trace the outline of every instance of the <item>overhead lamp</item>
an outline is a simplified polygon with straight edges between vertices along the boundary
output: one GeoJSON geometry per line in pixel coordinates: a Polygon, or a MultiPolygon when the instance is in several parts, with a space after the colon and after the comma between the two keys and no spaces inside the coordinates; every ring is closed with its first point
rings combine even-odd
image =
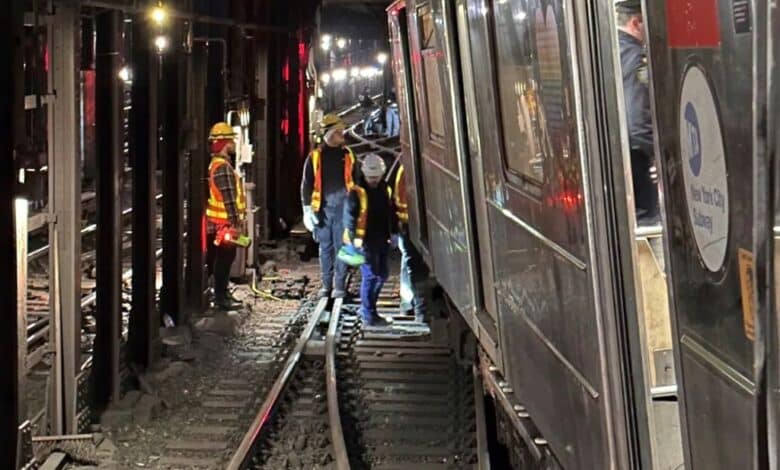
{"type": "Polygon", "coordinates": [[[388,57],[387,53],[382,52],[378,54],[376,58],[377,61],[380,65],[384,65],[387,61],[388,57]]]}
{"type": "Polygon", "coordinates": [[[158,5],[151,10],[150,17],[154,23],[159,26],[163,26],[166,22],[168,17],[168,13],[166,9],[160,5],[158,5]]]}
{"type": "Polygon", "coordinates": [[[345,38],[338,38],[336,42],[337,45],[339,49],[343,49],[346,47],[347,41],[345,38]]]}
{"type": "Polygon", "coordinates": [[[332,71],[332,76],[333,80],[337,82],[342,81],[346,79],[348,74],[347,70],[342,68],[340,68],[332,71]]]}
{"type": "Polygon", "coordinates": [[[131,82],[132,76],[131,70],[126,66],[124,66],[118,71],[118,76],[123,82],[127,83],[131,82]]]}
{"type": "Polygon", "coordinates": [[[168,49],[169,44],[169,41],[167,37],[163,35],[160,35],[155,38],[154,43],[154,44],[158,51],[158,53],[161,53],[168,49]]]}
{"type": "Polygon", "coordinates": [[[330,74],[326,73],[323,73],[320,78],[321,81],[323,85],[327,86],[329,83],[331,79],[331,78],[330,74]]]}
{"type": "Polygon", "coordinates": [[[354,78],[359,76],[360,74],[360,68],[358,67],[352,67],[351,71],[350,72],[350,76],[354,78]]]}

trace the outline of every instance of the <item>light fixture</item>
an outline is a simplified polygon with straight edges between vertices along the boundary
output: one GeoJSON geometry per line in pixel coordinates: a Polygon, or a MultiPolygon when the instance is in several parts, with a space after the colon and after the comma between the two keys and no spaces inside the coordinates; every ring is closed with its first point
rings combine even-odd
{"type": "Polygon", "coordinates": [[[377,75],[378,74],[378,70],[374,67],[364,67],[360,72],[360,76],[364,78],[371,78],[377,75]]]}
{"type": "Polygon", "coordinates": [[[377,55],[376,59],[377,61],[380,65],[384,65],[387,61],[388,57],[387,53],[381,52],[377,55]]]}
{"type": "Polygon", "coordinates": [[[321,49],[326,52],[330,50],[331,46],[331,44],[329,43],[323,43],[325,42],[321,43],[321,49]]]}
{"type": "Polygon", "coordinates": [[[329,34],[323,34],[321,37],[321,41],[323,44],[326,43],[330,44],[332,40],[332,36],[329,34]]]}
{"type": "Polygon", "coordinates": [[[323,73],[320,78],[321,81],[323,85],[327,86],[329,83],[331,79],[331,78],[330,74],[326,73],[323,73]]]}
{"type": "Polygon", "coordinates": [[[154,44],[160,54],[163,52],[168,48],[169,44],[168,38],[166,36],[160,35],[160,36],[155,37],[154,44]]]}
{"type": "Polygon", "coordinates": [[[338,38],[336,42],[337,45],[339,49],[343,49],[346,47],[347,41],[345,38],[338,38]]]}
{"type": "Polygon", "coordinates": [[[163,26],[167,20],[168,17],[168,13],[165,8],[160,5],[158,5],[151,10],[150,17],[154,23],[159,26],[163,26]]]}
{"type": "Polygon", "coordinates": [[[339,68],[332,71],[332,76],[333,80],[337,82],[342,81],[346,79],[348,74],[347,70],[343,68],[339,68]]]}
{"type": "Polygon", "coordinates": [[[123,81],[127,83],[131,82],[132,76],[131,71],[127,66],[123,66],[119,71],[118,73],[118,77],[123,81]]]}
{"type": "Polygon", "coordinates": [[[350,72],[350,76],[354,78],[359,76],[360,74],[360,68],[358,67],[352,67],[351,71],[350,72]]]}

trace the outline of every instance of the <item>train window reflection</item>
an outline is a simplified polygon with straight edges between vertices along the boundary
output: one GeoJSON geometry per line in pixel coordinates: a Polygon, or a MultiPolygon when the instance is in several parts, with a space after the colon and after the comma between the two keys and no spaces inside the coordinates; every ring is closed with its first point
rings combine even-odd
{"type": "Polygon", "coordinates": [[[420,29],[423,69],[426,95],[425,99],[426,103],[429,131],[431,140],[443,142],[445,133],[443,104],[437,59],[440,54],[438,50],[438,45],[431,6],[425,5],[418,10],[420,21],[420,29]]]}
{"type": "MultiPolygon", "coordinates": [[[[554,142],[564,142],[567,130],[565,120],[566,97],[564,92],[558,19],[552,5],[534,7],[521,0],[495,2],[492,12],[494,18],[498,87],[501,98],[501,118],[504,135],[505,161],[508,170],[526,180],[540,184],[544,181],[544,161],[553,154],[554,142]]],[[[560,153],[567,154],[564,147],[560,153]]]]}

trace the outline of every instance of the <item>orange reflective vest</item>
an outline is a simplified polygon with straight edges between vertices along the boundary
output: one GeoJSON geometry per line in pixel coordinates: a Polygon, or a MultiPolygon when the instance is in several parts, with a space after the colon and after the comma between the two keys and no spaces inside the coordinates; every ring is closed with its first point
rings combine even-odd
{"type": "Polygon", "coordinates": [[[215,184],[214,177],[216,170],[222,165],[228,165],[235,178],[236,198],[236,208],[239,213],[239,218],[244,219],[246,208],[246,198],[243,185],[238,173],[233,169],[228,160],[220,156],[216,155],[212,157],[209,167],[209,197],[207,202],[206,213],[207,219],[211,222],[220,225],[226,224],[230,222],[228,213],[225,206],[223,195],[219,188],[215,184]]]}
{"type": "MultiPolygon", "coordinates": [[[[314,177],[314,183],[311,198],[311,204],[312,210],[316,213],[320,210],[322,199],[322,167],[321,163],[322,157],[322,152],[319,146],[312,151],[311,160],[314,177]]],[[[354,186],[353,177],[353,169],[356,159],[351,149],[345,146],[344,172],[345,187],[347,191],[351,190],[354,186]]]]}
{"type": "MultiPolygon", "coordinates": [[[[364,188],[358,185],[353,185],[351,191],[353,191],[357,194],[359,202],[359,208],[355,232],[355,238],[364,238],[366,233],[368,214],[368,199],[366,191],[364,188]]],[[[348,244],[352,242],[350,238],[349,229],[345,228],[343,235],[343,241],[348,244]]],[[[387,185],[387,191],[388,197],[390,200],[393,196],[391,188],[387,185]]]]}
{"type": "Polygon", "coordinates": [[[408,223],[409,216],[408,213],[408,205],[406,197],[405,183],[403,175],[404,171],[404,167],[399,162],[398,170],[397,170],[393,187],[393,199],[398,221],[404,223],[408,223]]]}

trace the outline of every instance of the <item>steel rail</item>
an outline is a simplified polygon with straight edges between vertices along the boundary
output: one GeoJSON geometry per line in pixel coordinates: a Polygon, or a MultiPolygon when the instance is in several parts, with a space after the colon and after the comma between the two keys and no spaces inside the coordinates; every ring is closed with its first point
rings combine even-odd
{"type": "MultiPolygon", "coordinates": [[[[50,248],[49,243],[35,250],[28,252],[27,257],[28,262],[32,261],[42,256],[48,252],[50,248]]],[[[86,226],[81,229],[80,233],[82,236],[90,234],[97,231],[97,224],[95,223],[86,226]]],[[[121,212],[122,218],[133,213],[133,207],[128,207],[121,212]]],[[[163,196],[161,192],[155,196],[155,200],[160,201],[163,196]]]]}
{"type": "Polygon", "coordinates": [[[358,145],[366,145],[370,147],[374,151],[384,151],[396,156],[400,154],[400,151],[394,149],[386,146],[380,145],[358,134],[356,130],[357,126],[363,123],[363,119],[347,128],[347,132],[350,136],[352,138],[358,141],[358,145]]]}
{"type": "Polygon", "coordinates": [[[336,373],[336,338],[339,325],[340,313],[343,302],[343,298],[338,298],[334,302],[329,321],[325,344],[326,390],[331,437],[336,469],[341,470],[350,470],[350,465],[346,447],[340,415],[336,373]]]}
{"type": "Polygon", "coordinates": [[[264,428],[270,422],[270,417],[275,409],[284,390],[293,376],[303,356],[304,349],[328,304],[329,298],[322,298],[317,305],[299,339],[267,396],[253,422],[230,461],[225,470],[239,470],[245,468],[251,458],[252,451],[257,440],[264,428]]]}

